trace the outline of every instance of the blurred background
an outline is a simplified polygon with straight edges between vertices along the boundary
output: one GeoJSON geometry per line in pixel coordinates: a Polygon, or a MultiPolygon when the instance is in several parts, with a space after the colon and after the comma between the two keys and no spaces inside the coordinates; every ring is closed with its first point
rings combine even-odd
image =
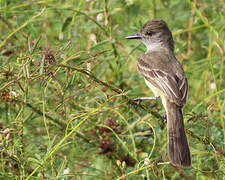
{"type": "Polygon", "coordinates": [[[224,42],[225,30],[224,1],[196,0],[192,1],[166,0],[74,0],[67,1],[59,0],[47,0],[37,1],[27,0],[19,1],[1,0],[0,5],[0,153],[1,160],[0,171],[0,179],[121,179],[125,180],[140,179],[225,179],[225,112],[225,47],[224,42]],[[124,38],[139,31],[143,24],[149,20],[158,18],[165,20],[173,34],[175,45],[175,52],[176,56],[182,64],[189,82],[189,96],[187,104],[184,109],[185,126],[192,154],[192,167],[185,169],[179,168],[170,164],[167,154],[167,127],[164,118],[165,112],[162,107],[160,100],[154,101],[144,101],[141,105],[137,105],[132,99],[143,96],[153,96],[152,92],[146,86],[136,67],[138,56],[146,51],[146,47],[137,40],[129,41],[124,38]]]}

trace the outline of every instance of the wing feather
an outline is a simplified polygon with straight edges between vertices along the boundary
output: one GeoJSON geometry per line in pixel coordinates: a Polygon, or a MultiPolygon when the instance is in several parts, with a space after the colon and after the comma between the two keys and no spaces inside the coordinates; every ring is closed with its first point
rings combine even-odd
{"type": "MultiPolygon", "coordinates": [[[[146,59],[146,57],[143,60],[142,56],[141,56],[138,61],[138,69],[142,76],[153,85],[159,89],[167,96],[169,100],[175,103],[180,106],[182,106],[186,103],[188,91],[188,86],[187,79],[184,74],[180,79],[176,74],[171,71],[171,69],[166,68],[168,65],[163,66],[161,63],[161,67],[165,67],[165,68],[159,69],[157,67],[153,67],[154,64],[148,63],[146,62],[150,59],[146,59]]],[[[180,68],[181,66],[177,67],[180,68]]]]}

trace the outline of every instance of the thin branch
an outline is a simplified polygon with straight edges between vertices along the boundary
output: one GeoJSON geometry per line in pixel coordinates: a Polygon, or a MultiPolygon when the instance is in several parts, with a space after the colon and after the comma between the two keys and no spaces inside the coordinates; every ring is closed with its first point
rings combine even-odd
{"type": "MultiPolygon", "coordinates": [[[[83,69],[78,69],[80,68],[73,67],[66,65],[60,65],[58,66],[63,67],[77,71],[86,75],[93,79],[96,83],[100,84],[110,89],[118,94],[122,94],[123,92],[124,91],[118,88],[116,88],[109,84],[100,80],[94,76],[94,75],[87,71],[83,69]]],[[[162,120],[164,119],[163,116],[162,116],[158,113],[147,107],[143,105],[139,104],[138,107],[150,113],[157,118],[161,119],[162,120]]],[[[137,105],[137,102],[134,100],[131,99],[126,95],[121,96],[128,101],[126,102],[132,105],[137,105]]]]}

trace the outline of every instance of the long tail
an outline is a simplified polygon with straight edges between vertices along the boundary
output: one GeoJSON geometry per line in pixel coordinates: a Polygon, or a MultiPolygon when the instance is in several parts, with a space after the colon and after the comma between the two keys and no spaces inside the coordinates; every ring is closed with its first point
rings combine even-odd
{"type": "Polygon", "coordinates": [[[184,167],[189,167],[191,164],[191,157],[188,143],[187,138],[185,133],[183,117],[182,110],[182,108],[178,106],[174,103],[167,101],[166,104],[167,115],[168,133],[168,151],[169,157],[173,165],[184,167]]]}

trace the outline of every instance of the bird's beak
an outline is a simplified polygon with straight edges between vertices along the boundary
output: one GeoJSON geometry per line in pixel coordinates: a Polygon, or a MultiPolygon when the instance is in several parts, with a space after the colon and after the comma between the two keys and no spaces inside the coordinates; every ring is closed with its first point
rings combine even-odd
{"type": "Polygon", "coordinates": [[[141,39],[142,37],[140,33],[137,33],[126,37],[126,39],[141,39]]]}

